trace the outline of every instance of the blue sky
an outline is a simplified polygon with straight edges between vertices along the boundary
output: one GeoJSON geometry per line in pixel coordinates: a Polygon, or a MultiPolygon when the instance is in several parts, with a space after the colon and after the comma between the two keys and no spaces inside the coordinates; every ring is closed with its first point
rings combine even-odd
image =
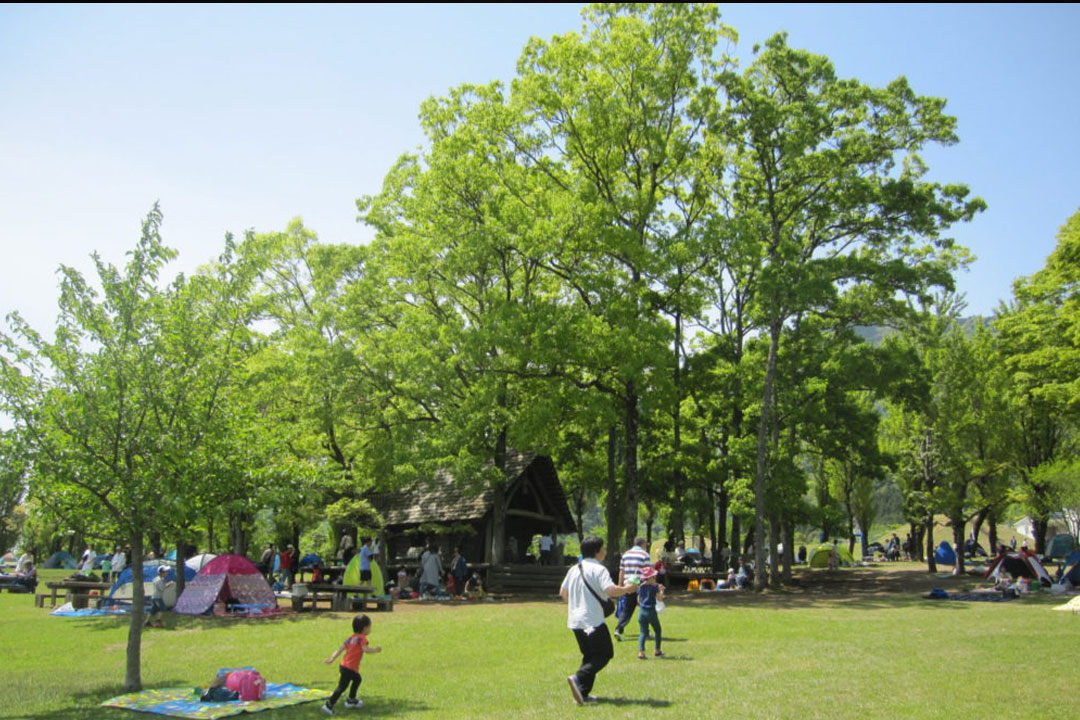
{"type": "MultiPolygon", "coordinates": [[[[61,262],[89,272],[92,250],[117,263],[138,238],[140,221],[155,201],[161,200],[165,242],[181,252],[174,269],[188,271],[219,253],[224,232],[279,230],[297,215],[326,242],[365,242],[370,232],[355,222],[355,198],[376,192],[393,161],[423,141],[416,118],[421,101],[459,84],[509,78],[529,36],[547,36],[580,29],[579,4],[549,5],[0,6],[0,315],[16,308],[36,327],[48,328],[55,314],[56,268],[61,262]]],[[[1073,36],[1080,20],[1079,5],[721,5],[722,17],[741,35],[736,54],[746,60],[753,44],[785,29],[790,43],[830,57],[841,75],[879,86],[905,74],[917,93],[948,98],[947,110],[959,119],[960,144],[925,153],[935,180],[967,183],[991,208],[953,234],[979,258],[958,280],[971,312],[988,313],[1009,296],[1012,279],[1036,271],[1053,248],[1056,230],[1080,205],[1076,178],[1080,160],[1080,45],[1073,36]]]]}

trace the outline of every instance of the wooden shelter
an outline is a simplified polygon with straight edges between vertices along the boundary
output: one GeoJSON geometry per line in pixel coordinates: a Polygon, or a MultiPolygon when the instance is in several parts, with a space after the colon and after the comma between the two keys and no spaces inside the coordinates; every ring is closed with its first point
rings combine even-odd
{"type": "Polygon", "coordinates": [[[490,486],[479,488],[466,482],[459,482],[449,472],[441,471],[431,478],[394,492],[372,497],[372,503],[385,519],[385,538],[384,555],[392,566],[409,558],[409,550],[430,542],[436,543],[447,558],[458,545],[470,563],[522,563],[533,536],[550,533],[568,533],[574,530],[573,519],[551,458],[531,452],[510,451],[507,456],[506,469],[507,482],[502,492],[490,486]],[[503,502],[502,513],[497,513],[496,502],[503,502]]]}

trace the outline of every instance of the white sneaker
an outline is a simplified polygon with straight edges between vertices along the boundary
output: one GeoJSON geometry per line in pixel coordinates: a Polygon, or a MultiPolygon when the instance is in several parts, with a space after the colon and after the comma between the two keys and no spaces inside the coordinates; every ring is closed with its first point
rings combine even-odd
{"type": "Polygon", "coordinates": [[[615,639],[620,642],[622,641],[623,637],[623,635],[621,631],[617,630],[613,633],[615,638],[615,639]]]}
{"type": "Polygon", "coordinates": [[[363,705],[363,701],[358,699],[354,700],[348,698],[345,702],[345,707],[355,709],[361,708],[363,705]]]}
{"type": "Polygon", "coordinates": [[[599,702],[599,698],[597,696],[589,695],[584,697],[584,699],[586,703],[594,703],[599,702]]]}
{"type": "Polygon", "coordinates": [[[320,710],[327,715],[333,715],[334,713],[333,708],[325,703],[320,706],[320,710]]]}
{"type": "Polygon", "coordinates": [[[568,683],[570,686],[573,697],[576,703],[580,705],[584,704],[585,700],[577,679],[575,675],[572,675],[567,678],[568,683]]]}

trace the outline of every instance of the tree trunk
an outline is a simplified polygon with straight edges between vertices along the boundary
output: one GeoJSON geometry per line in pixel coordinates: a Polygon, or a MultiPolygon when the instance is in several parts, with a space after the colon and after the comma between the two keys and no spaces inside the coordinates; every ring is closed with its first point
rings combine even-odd
{"type": "Polygon", "coordinates": [[[216,545],[215,541],[214,526],[214,517],[212,512],[207,518],[207,545],[208,547],[207,552],[211,554],[216,554],[215,549],[216,545]]]}
{"type": "Polygon", "coordinates": [[[988,529],[988,542],[990,546],[986,550],[991,557],[995,555],[999,544],[997,516],[995,512],[990,512],[987,519],[988,529]]]}
{"type": "Polygon", "coordinates": [[[720,551],[722,543],[718,539],[716,516],[716,512],[712,504],[713,503],[709,503],[709,531],[710,529],[711,561],[710,565],[714,572],[718,570],[722,561],[720,551]]]}
{"type": "Polygon", "coordinates": [[[618,557],[618,533],[619,527],[618,512],[619,508],[618,504],[619,496],[617,480],[617,428],[611,424],[608,435],[608,455],[607,494],[605,508],[607,535],[605,542],[607,549],[608,567],[610,571],[618,557]]]}
{"type": "Polygon", "coordinates": [[[925,522],[926,542],[925,549],[927,554],[926,559],[928,572],[934,573],[937,572],[934,543],[934,529],[935,521],[932,512],[925,522]]]}
{"type": "Polygon", "coordinates": [[[978,512],[973,520],[972,533],[977,544],[978,538],[983,524],[990,513],[990,508],[984,508],[978,512]]]}
{"type": "Polygon", "coordinates": [[[233,554],[245,556],[247,551],[246,542],[246,518],[243,512],[229,515],[229,522],[230,542],[233,554]]]}
{"type": "Polygon", "coordinates": [[[186,559],[187,543],[182,539],[178,539],[176,543],[176,593],[178,598],[183,593],[185,586],[185,574],[183,570],[185,566],[186,559]]]}
{"type": "Polygon", "coordinates": [[[956,557],[956,563],[954,567],[954,574],[961,575],[965,572],[964,544],[965,540],[964,533],[964,524],[961,522],[958,523],[954,522],[953,527],[953,533],[954,549],[956,557]]]}
{"type": "Polygon", "coordinates": [[[671,508],[671,515],[680,525],[684,523],[683,508],[684,478],[682,470],[681,443],[681,410],[682,388],[681,348],[682,336],[682,317],[680,312],[675,312],[675,339],[674,343],[675,359],[673,375],[674,379],[675,401],[673,411],[673,461],[675,465],[672,477],[671,508]]]}
{"type": "Polygon", "coordinates": [[[730,550],[729,565],[730,569],[738,570],[738,565],[741,559],[741,537],[740,518],[736,515],[732,515],[731,522],[730,545],[729,543],[730,550]]]}
{"type": "MultiPolygon", "coordinates": [[[[727,543],[728,531],[727,517],[728,513],[729,499],[726,484],[721,482],[720,490],[717,496],[718,500],[717,504],[718,526],[717,530],[718,546],[714,550],[714,554],[722,557],[724,548],[731,546],[727,543]]],[[[722,564],[718,564],[717,568],[724,569],[722,564]]]]}
{"type": "Polygon", "coordinates": [[[761,416],[758,430],[756,468],[754,483],[755,501],[755,589],[764,589],[768,583],[768,579],[763,570],[765,562],[765,543],[764,526],[766,514],[766,486],[768,442],[772,423],[773,393],[777,367],[778,348],[782,326],[779,321],[773,321],[770,330],[770,343],[762,397],[761,416]]]}
{"type": "Polygon", "coordinates": [[[789,518],[785,518],[782,529],[784,550],[782,559],[783,563],[782,574],[782,580],[786,583],[790,583],[792,576],[792,567],[794,560],[794,529],[792,521],[789,518]]]}
{"type": "Polygon", "coordinates": [[[1034,529],[1035,550],[1035,554],[1041,557],[1046,554],[1047,537],[1049,526],[1049,518],[1045,516],[1043,517],[1033,517],[1031,518],[1034,529]]]}
{"type": "Polygon", "coordinates": [[[637,531],[638,491],[637,466],[638,434],[638,423],[639,417],[638,398],[633,381],[627,384],[627,395],[625,403],[625,415],[626,419],[625,436],[625,459],[624,474],[625,478],[624,497],[626,504],[624,509],[625,517],[625,548],[633,547],[637,531]]]}
{"type": "Polygon", "coordinates": [[[505,482],[492,485],[492,522],[491,543],[488,554],[490,563],[496,565],[502,565],[506,559],[506,547],[507,543],[506,530],[506,489],[505,482]]]}
{"type": "Polygon", "coordinates": [[[145,587],[139,580],[143,577],[143,567],[144,545],[142,528],[137,528],[130,539],[131,553],[131,567],[133,580],[132,589],[132,612],[130,618],[126,654],[126,663],[124,692],[138,692],[142,690],[141,679],[141,636],[144,620],[145,587]]]}
{"type": "Polygon", "coordinates": [[[780,581],[780,565],[778,548],[780,543],[780,521],[778,517],[774,515],[769,522],[769,573],[771,586],[775,588],[779,587],[780,581]]]}
{"type": "Polygon", "coordinates": [[[572,495],[574,505],[573,509],[575,528],[579,543],[584,540],[583,525],[583,518],[585,511],[585,491],[579,487],[572,495]]]}

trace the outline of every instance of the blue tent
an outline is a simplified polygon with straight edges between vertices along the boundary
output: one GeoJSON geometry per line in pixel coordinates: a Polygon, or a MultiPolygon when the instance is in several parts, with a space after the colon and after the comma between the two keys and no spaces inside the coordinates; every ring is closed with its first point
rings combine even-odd
{"type": "Polygon", "coordinates": [[[951,545],[947,541],[943,541],[939,544],[935,554],[935,561],[938,563],[948,565],[956,565],[956,554],[951,545]]]}
{"type": "Polygon", "coordinates": [[[1071,534],[1063,533],[1054,536],[1047,545],[1046,556],[1052,559],[1063,558],[1069,557],[1073,552],[1077,550],[1075,539],[1071,534]]]}
{"type": "Polygon", "coordinates": [[[49,569],[54,569],[58,568],[71,569],[75,569],[78,567],[77,562],[70,554],[64,551],[58,551],[48,558],[42,567],[49,569]]]}
{"type": "Polygon", "coordinates": [[[313,554],[307,554],[300,561],[298,567],[307,568],[311,568],[317,563],[322,565],[322,561],[319,555],[313,554]]]}
{"type": "MultiPolygon", "coordinates": [[[[110,590],[109,595],[105,602],[106,605],[115,604],[121,602],[130,602],[133,596],[132,567],[127,567],[122,571],[110,590]]],[[[166,581],[176,582],[176,569],[174,565],[159,561],[145,561],[143,565],[143,577],[146,603],[150,601],[152,590],[152,584],[158,575],[158,566],[166,566],[169,570],[166,576],[166,581]]],[[[184,566],[184,572],[185,582],[189,581],[197,575],[194,569],[184,566]]],[[[168,596],[165,603],[169,604],[168,596]]],[[[175,602],[175,594],[172,601],[175,602]]]]}

